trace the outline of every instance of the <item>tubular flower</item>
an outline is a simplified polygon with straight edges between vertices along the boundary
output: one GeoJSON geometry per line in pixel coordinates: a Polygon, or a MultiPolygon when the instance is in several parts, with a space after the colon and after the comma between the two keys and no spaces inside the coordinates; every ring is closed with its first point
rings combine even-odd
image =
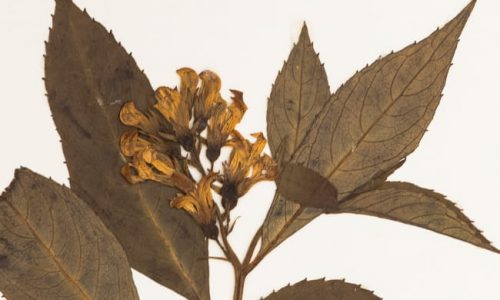
{"type": "Polygon", "coordinates": [[[125,103],[120,111],[119,118],[122,123],[133,128],[126,131],[120,136],[119,147],[126,163],[121,169],[122,176],[132,184],[148,181],[155,181],[165,185],[176,187],[182,193],[170,201],[171,206],[186,210],[200,225],[207,237],[217,238],[218,232],[215,220],[216,205],[213,201],[211,191],[213,181],[217,179],[223,183],[222,187],[217,187],[217,192],[222,193],[225,203],[232,202],[227,206],[234,207],[238,198],[249,190],[252,185],[259,181],[272,179],[275,165],[271,158],[261,154],[266,142],[262,135],[253,135],[258,139],[253,145],[242,137],[235,129],[247,109],[241,92],[232,89],[232,101],[229,105],[220,95],[221,79],[214,73],[207,70],[198,74],[190,68],[182,68],[176,71],[180,79],[179,88],[159,87],[155,92],[156,103],[143,112],[132,102],[125,103]],[[196,168],[200,173],[205,174],[206,170],[199,158],[203,144],[207,145],[206,155],[212,163],[219,157],[221,146],[233,146],[229,162],[224,165],[225,175],[219,176],[213,172],[203,176],[197,184],[192,178],[189,166],[196,168]],[[180,145],[190,153],[188,157],[181,157],[180,145]],[[207,128],[206,138],[204,132],[207,128]]]}
{"type": "Polygon", "coordinates": [[[181,77],[180,92],[182,99],[186,99],[188,105],[189,111],[189,118],[191,118],[191,112],[194,102],[196,95],[199,78],[194,70],[186,67],[179,69],[175,72],[181,77]]]}
{"type": "Polygon", "coordinates": [[[155,149],[164,153],[175,157],[179,157],[180,153],[177,145],[165,137],[171,135],[171,132],[167,131],[170,125],[167,123],[162,123],[162,119],[159,115],[152,112],[144,113],[137,109],[133,102],[126,102],[120,110],[119,117],[122,124],[137,128],[134,130],[129,130],[122,134],[120,142],[120,148],[125,156],[133,156],[132,149],[124,149],[125,144],[131,147],[136,147],[134,143],[137,141],[143,147],[148,144],[155,149]]]}
{"type": "Polygon", "coordinates": [[[191,151],[194,147],[194,136],[189,128],[190,116],[190,107],[188,99],[182,97],[178,90],[165,87],[161,87],[156,90],[155,95],[157,102],[154,106],[173,127],[177,141],[188,151],[191,151]]]}
{"type": "Polygon", "coordinates": [[[207,150],[206,154],[208,159],[213,163],[220,156],[220,150],[225,143],[230,134],[233,132],[236,126],[241,120],[247,109],[247,107],[243,100],[243,96],[242,92],[235,90],[230,90],[234,95],[230,98],[234,101],[228,106],[225,102],[221,102],[209,120],[207,136],[207,150]]]}
{"type": "Polygon", "coordinates": [[[171,207],[184,209],[186,211],[200,224],[205,235],[210,238],[216,239],[218,235],[218,230],[215,224],[215,213],[216,209],[211,190],[211,185],[216,178],[218,174],[214,172],[210,172],[210,173],[202,177],[195,189],[188,193],[183,195],[179,195],[170,202],[171,207]]]}
{"type": "Polygon", "coordinates": [[[147,133],[153,133],[157,130],[158,126],[157,122],[152,116],[148,116],[138,110],[133,102],[128,102],[123,105],[120,111],[120,115],[119,116],[122,123],[126,125],[138,128],[147,133]]]}
{"type": "Polygon", "coordinates": [[[260,181],[267,180],[274,180],[277,174],[277,165],[268,154],[261,154],[267,142],[262,133],[255,133],[251,135],[257,140],[253,143],[251,143],[240,135],[235,129],[232,134],[235,137],[227,143],[233,148],[230,155],[229,162],[223,163],[224,173],[223,185],[221,189],[222,200],[222,204],[226,210],[230,210],[236,206],[238,198],[242,196],[255,184],[260,181]]]}
{"type": "Polygon", "coordinates": [[[149,180],[156,181],[169,186],[175,186],[181,190],[186,192],[190,191],[194,188],[194,184],[182,171],[182,166],[174,159],[154,149],[152,144],[145,139],[139,136],[138,130],[129,130],[123,134],[120,140],[120,148],[123,155],[132,158],[130,162],[125,165],[121,168],[121,173],[129,182],[133,184],[149,180]]]}
{"type": "Polygon", "coordinates": [[[197,97],[195,97],[193,105],[194,115],[194,127],[197,132],[201,132],[207,127],[207,123],[212,114],[214,110],[220,103],[224,102],[220,96],[221,80],[216,73],[206,70],[199,74],[199,78],[201,79],[201,85],[197,97]]]}

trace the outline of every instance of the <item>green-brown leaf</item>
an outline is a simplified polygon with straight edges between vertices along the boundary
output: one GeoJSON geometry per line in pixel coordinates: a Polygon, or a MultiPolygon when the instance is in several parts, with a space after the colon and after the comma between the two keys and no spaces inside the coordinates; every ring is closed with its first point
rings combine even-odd
{"type": "Polygon", "coordinates": [[[45,300],[64,299],[110,300],[115,299],[139,299],[132,279],[132,275],[125,253],[117,240],[88,206],[68,189],[27,169],[16,169],[15,178],[9,187],[0,197],[0,289],[7,298],[12,300],[35,299],[45,300]]]}
{"type": "Polygon", "coordinates": [[[130,185],[121,177],[119,170],[125,161],[119,150],[119,136],[125,129],[118,121],[119,110],[123,103],[131,100],[143,111],[154,103],[153,90],[147,78],[138,68],[134,60],[114,39],[113,35],[68,0],[57,0],[53,24],[46,50],[46,85],[50,106],[62,143],[70,176],[71,189],[91,207],[116,236],[123,246],[132,267],[158,282],[191,299],[209,299],[207,248],[207,243],[198,225],[184,212],[169,207],[169,199],[177,192],[173,189],[153,183],[130,185]]]}
{"type": "Polygon", "coordinates": [[[374,292],[362,288],[358,285],[348,283],[343,280],[330,280],[326,281],[322,279],[308,281],[304,280],[293,285],[281,288],[280,290],[269,295],[262,300],[301,300],[305,299],[326,300],[378,300],[382,299],[372,293],[374,292]]]}
{"type": "Polygon", "coordinates": [[[472,244],[498,253],[499,252],[481,233],[454,203],[446,199],[444,195],[439,194],[430,190],[424,189],[409,183],[397,182],[387,182],[373,190],[362,194],[354,198],[339,204],[339,212],[346,213],[353,213],[374,216],[401,222],[434,231],[472,244]]]}

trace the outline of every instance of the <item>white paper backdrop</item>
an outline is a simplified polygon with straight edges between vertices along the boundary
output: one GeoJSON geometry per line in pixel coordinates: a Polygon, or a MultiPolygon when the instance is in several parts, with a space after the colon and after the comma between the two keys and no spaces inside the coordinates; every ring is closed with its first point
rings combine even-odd
{"type": "MultiPolygon", "coordinates": [[[[265,130],[266,100],[276,75],[298,36],[302,22],[307,21],[311,38],[325,65],[332,90],[336,88],[357,70],[378,57],[424,37],[456,15],[468,3],[463,0],[430,0],[274,1],[172,1],[74,0],[81,8],[86,7],[89,13],[114,33],[148,75],[153,86],[177,84],[176,69],[186,65],[198,70],[211,69],[221,75],[225,96],[230,87],[244,91],[249,109],[240,128],[245,134],[265,130]]],[[[500,256],[462,242],[420,229],[375,218],[350,215],[320,217],[284,243],[248,277],[244,299],[257,299],[289,283],[308,278],[344,279],[371,289],[386,300],[455,299],[500,299],[500,256]]],[[[500,1],[480,0],[462,35],[441,104],[419,148],[390,179],[406,180],[443,193],[456,202],[495,245],[500,247],[500,73],[500,1]]],[[[44,94],[42,57],[55,2],[49,0],[15,1],[0,1],[0,191],[10,182],[15,168],[21,165],[66,184],[68,175],[59,141],[44,94]]],[[[270,203],[274,188],[271,183],[260,185],[242,200],[234,213],[241,216],[232,240],[240,254],[245,250],[251,236],[262,220],[270,203]]],[[[223,262],[212,261],[210,280],[213,300],[231,299],[232,285],[232,269],[223,262]]],[[[141,299],[184,299],[135,272],[134,276],[141,299]]]]}

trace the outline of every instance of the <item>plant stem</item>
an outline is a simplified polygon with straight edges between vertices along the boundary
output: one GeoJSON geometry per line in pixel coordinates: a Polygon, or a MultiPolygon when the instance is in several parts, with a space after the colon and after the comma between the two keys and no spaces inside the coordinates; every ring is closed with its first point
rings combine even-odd
{"type": "Polygon", "coordinates": [[[251,241],[244,259],[242,265],[243,263],[243,266],[246,270],[251,271],[251,269],[248,269],[248,267],[250,263],[254,252],[258,242],[260,240],[262,233],[262,226],[261,226],[254,235],[254,236],[251,241]]]}
{"type": "Polygon", "coordinates": [[[220,229],[220,235],[222,239],[222,243],[220,243],[217,239],[217,242],[219,246],[222,250],[227,258],[231,263],[232,264],[235,271],[241,269],[241,263],[238,258],[231,246],[227,238],[227,231],[223,223],[219,209],[217,207],[216,212],[216,217],[218,221],[220,229]]]}
{"type": "Polygon", "coordinates": [[[234,271],[235,275],[235,287],[233,296],[233,300],[242,300],[244,288],[245,280],[247,275],[245,271],[243,270],[239,270],[235,269],[234,271]]]}

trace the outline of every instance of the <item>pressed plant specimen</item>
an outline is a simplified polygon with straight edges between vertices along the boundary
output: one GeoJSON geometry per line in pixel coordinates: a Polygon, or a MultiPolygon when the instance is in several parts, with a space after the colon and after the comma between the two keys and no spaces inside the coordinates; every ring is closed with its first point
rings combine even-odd
{"type": "MultiPolygon", "coordinates": [[[[15,179],[0,199],[0,289],[8,299],[139,299],[130,272],[131,267],[189,299],[209,299],[209,259],[219,259],[228,262],[234,269],[234,300],[242,299],[247,276],[281,243],[319,215],[351,213],[374,216],[425,228],[494,252],[499,252],[453,203],[440,194],[407,182],[393,182],[386,180],[417,147],[438,106],[459,37],[475,5],[474,0],[448,23],[421,41],[379,59],[358,72],[332,94],[325,70],[313,47],[305,23],[298,39],[276,79],[267,103],[267,134],[258,131],[246,137],[238,128],[249,105],[243,91],[231,89],[229,99],[223,98],[222,79],[215,72],[184,67],[177,70],[179,85],[154,88],[132,58],[107,30],[69,0],[57,0],[53,24],[46,47],[45,81],[50,108],[60,136],[70,175],[70,187],[64,187],[25,168],[16,171],[15,179]],[[276,182],[276,192],[266,218],[251,240],[246,254],[240,259],[228,238],[238,223],[232,211],[252,188],[261,181],[276,182]],[[208,252],[208,241],[216,242],[225,256],[213,258],[208,252]],[[271,154],[263,152],[268,143],[271,154]]],[[[373,292],[342,280],[317,280],[299,282],[268,295],[265,299],[379,299],[373,292]]]]}

